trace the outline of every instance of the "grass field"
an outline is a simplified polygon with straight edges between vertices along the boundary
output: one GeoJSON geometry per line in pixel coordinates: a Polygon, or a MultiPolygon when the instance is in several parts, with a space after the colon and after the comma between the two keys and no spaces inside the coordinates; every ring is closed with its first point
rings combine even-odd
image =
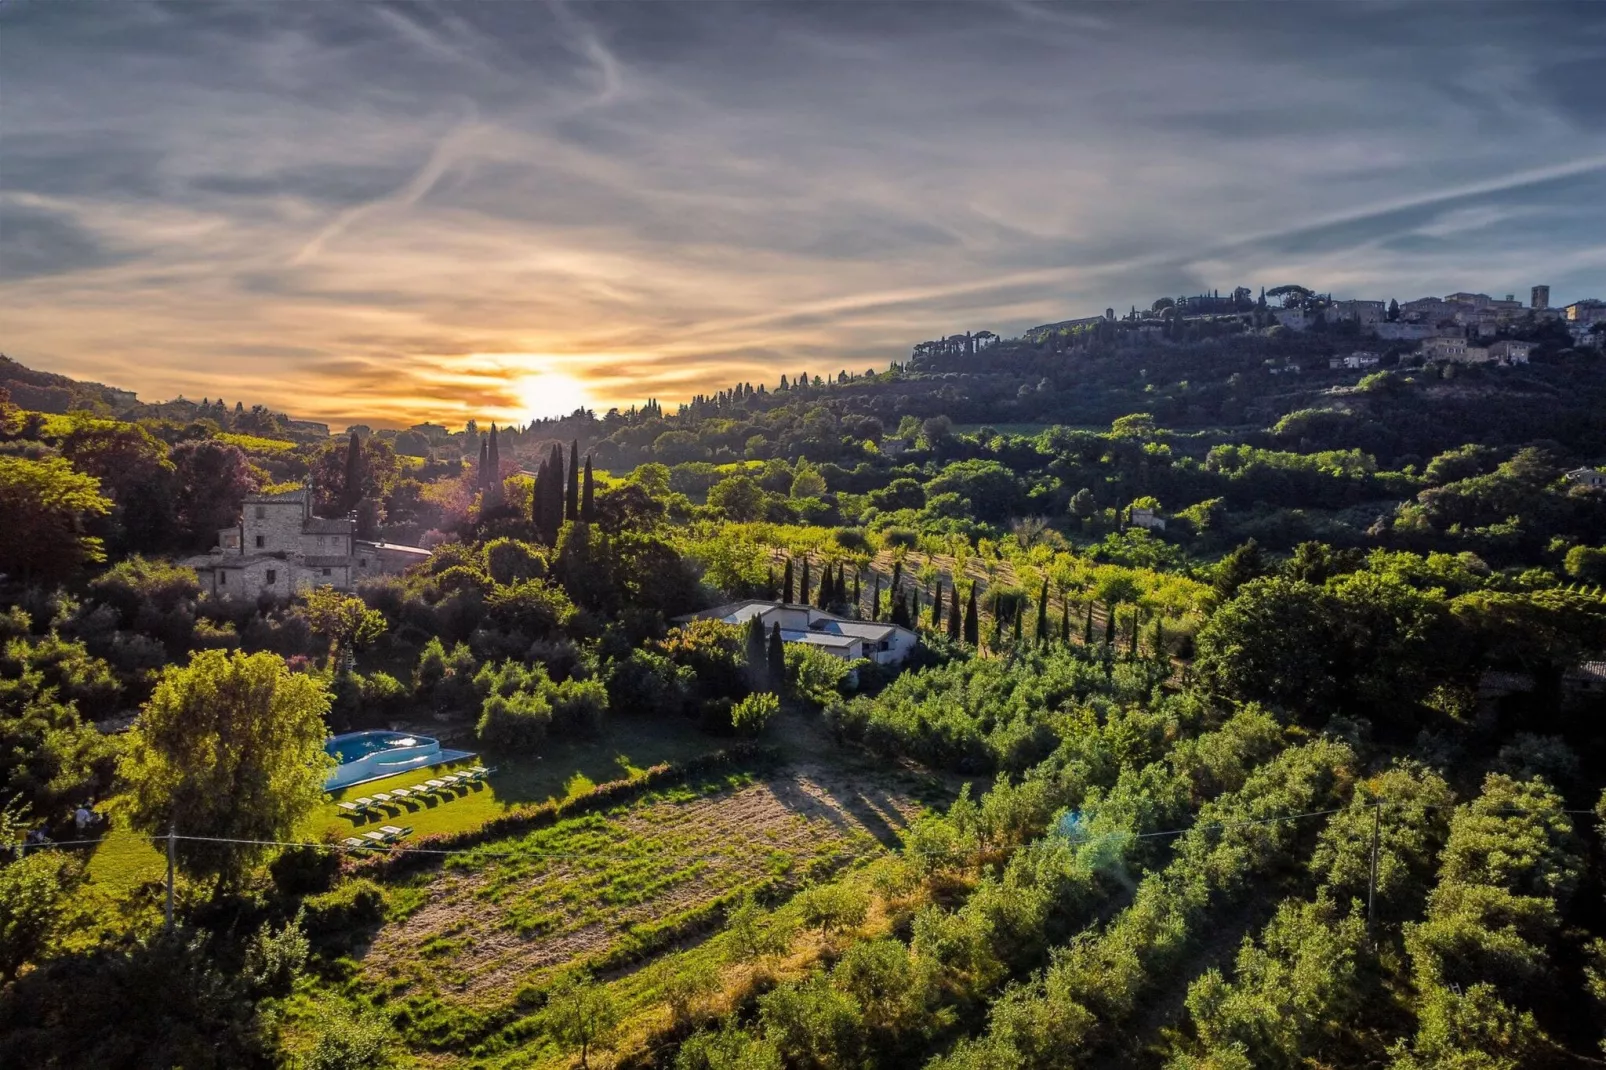
{"type": "MultiPolygon", "coordinates": [[[[481,759],[496,770],[487,781],[448,800],[431,799],[421,804],[397,804],[385,810],[385,816],[358,821],[343,817],[334,804],[348,797],[368,796],[428,779],[424,772],[414,772],[333,793],[329,804],[315,813],[300,835],[309,841],[343,837],[382,824],[397,823],[414,828],[414,835],[454,832],[474,828],[512,807],[580,794],[594,784],[635,775],[657,763],[680,761],[719,749],[721,743],[684,721],[643,721],[620,719],[601,740],[553,740],[539,757],[508,759],[489,753],[481,759]]],[[[159,845],[115,824],[115,820],[88,862],[90,880],[112,897],[123,897],[144,881],[163,879],[166,867],[159,845]]]]}

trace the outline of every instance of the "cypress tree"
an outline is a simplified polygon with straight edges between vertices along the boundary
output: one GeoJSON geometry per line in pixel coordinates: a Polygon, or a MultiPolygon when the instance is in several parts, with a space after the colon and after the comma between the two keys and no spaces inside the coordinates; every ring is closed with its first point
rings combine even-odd
{"type": "Polygon", "coordinates": [[[833,588],[834,601],[839,604],[847,602],[847,589],[844,562],[838,561],[833,588]]]}
{"type": "Polygon", "coordinates": [[[951,590],[947,629],[948,637],[954,641],[959,641],[962,634],[961,609],[957,581],[951,590]]]}
{"type": "Polygon", "coordinates": [[[750,684],[755,689],[761,689],[767,676],[767,656],[765,631],[760,614],[755,614],[750,618],[746,639],[746,660],[750,684]]]}
{"type": "Polygon", "coordinates": [[[1042,584],[1038,605],[1036,640],[1039,646],[1046,646],[1049,640],[1047,608],[1048,592],[1048,584],[1046,578],[1042,584]]]}
{"type": "Polygon", "coordinates": [[[543,538],[546,529],[545,506],[545,485],[548,479],[548,464],[544,459],[540,465],[532,488],[530,520],[538,538],[543,538]]]}
{"type": "Polygon", "coordinates": [[[890,615],[890,623],[903,627],[911,627],[911,622],[908,615],[908,607],[901,594],[901,592],[894,587],[890,593],[891,610],[890,615]]]}
{"type": "Polygon", "coordinates": [[[808,605],[811,587],[810,581],[809,560],[806,554],[802,561],[798,597],[799,604],[808,605]]]}
{"type": "Polygon", "coordinates": [[[1013,616],[1013,642],[1018,647],[1022,641],[1024,606],[1016,605],[1013,616]]]}
{"type": "Polygon", "coordinates": [[[361,443],[357,433],[354,429],[350,434],[345,462],[344,490],[342,504],[346,511],[353,509],[363,496],[364,470],[361,443]]]}
{"type": "Polygon", "coordinates": [[[488,487],[488,444],[487,440],[481,440],[480,445],[476,470],[476,488],[482,491],[488,487]]]}
{"type": "Polygon", "coordinates": [[[769,637],[767,655],[768,678],[771,686],[776,693],[780,693],[785,681],[785,663],[783,643],[778,621],[772,627],[769,637]]]}
{"type": "Polygon", "coordinates": [[[935,632],[940,630],[942,626],[943,586],[940,577],[936,582],[936,590],[931,610],[930,625],[931,630],[935,632]]]}
{"type": "Polygon", "coordinates": [[[766,593],[766,598],[773,601],[777,599],[777,575],[772,565],[768,571],[768,581],[765,589],[766,593]]]}
{"type": "Polygon", "coordinates": [[[1093,631],[1094,601],[1090,598],[1088,603],[1084,625],[1082,641],[1085,647],[1091,647],[1093,639],[1093,631]]]}
{"type": "Polygon", "coordinates": [[[1107,649],[1112,649],[1116,639],[1116,617],[1118,610],[1118,603],[1111,602],[1107,607],[1106,624],[1104,642],[1107,649]]]}
{"type": "Polygon", "coordinates": [[[965,642],[973,647],[979,644],[979,629],[976,588],[974,581],[970,588],[963,625],[963,637],[965,642]]]}
{"type": "Polygon", "coordinates": [[[919,619],[919,594],[917,589],[910,592],[908,610],[909,626],[913,629],[918,629],[919,619]]]}
{"type": "Polygon", "coordinates": [[[818,607],[822,609],[828,609],[834,600],[834,594],[832,588],[834,581],[834,572],[828,565],[823,569],[818,591],[818,607]]]}
{"type": "Polygon", "coordinates": [[[590,522],[595,522],[594,484],[591,458],[589,454],[585,458],[580,516],[583,521],[590,522]]]}
{"type": "Polygon", "coordinates": [[[1152,653],[1157,658],[1164,658],[1164,639],[1163,618],[1157,616],[1155,619],[1152,640],[1152,653]]]}
{"type": "Polygon", "coordinates": [[[1131,626],[1129,653],[1129,660],[1136,661],[1139,652],[1140,626],[1140,609],[1135,606],[1131,626]]]}
{"type": "Polygon", "coordinates": [[[1070,643],[1070,606],[1068,598],[1062,601],[1062,618],[1060,632],[1060,641],[1062,645],[1068,647],[1070,643]]]}
{"type": "Polygon", "coordinates": [[[792,560],[788,558],[785,565],[783,583],[783,601],[791,605],[794,601],[794,577],[792,560]]]}
{"type": "Polygon", "coordinates": [[[859,617],[862,611],[861,592],[861,578],[857,566],[855,572],[853,579],[853,590],[852,595],[854,616],[859,617]]]}
{"type": "Polygon", "coordinates": [[[490,433],[487,454],[487,487],[494,487],[500,482],[499,451],[498,430],[496,425],[493,421],[490,433]]]}
{"type": "Polygon", "coordinates": [[[901,560],[895,560],[891,577],[890,588],[894,591],[898,590],[901,584],[901,577],[902,565],[901,560]]]}
{"type": "Polygon", "coordinates": [[[571,443],[565,514],[565,519],[569,521],[575,521],[580,519],[579,510],[579,469],[578,442],[576,438],[571,443]]]}
{"type": "Polygon", "coordinates": [[[873,621],[879,621],[880,617],[880,603],[881,587],[879,574],[874,574],[874,587],[871,605],[870,619],[873,621]]]}

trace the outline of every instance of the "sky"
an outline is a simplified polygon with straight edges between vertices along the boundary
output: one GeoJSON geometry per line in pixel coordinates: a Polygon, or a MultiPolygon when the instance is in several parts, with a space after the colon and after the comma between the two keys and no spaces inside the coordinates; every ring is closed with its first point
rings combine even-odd
{"type": "Polygon", "coordinates": [[[137,390],[144,399],[224,397],[342,426],[527,419],[659,399],[669,404],[737,382],[885,367],[920,340],[981,328],[1001,333],[1188,293],[1296,283],[1343,296],[1387,300],[1468,290],[1502,296],[1549,283],[1555,304],[1606,292],[1606,3],[1293,4],[789,3],[75,3],[70,0],[0,1],[0,351],[30,366],[137,390]]]}

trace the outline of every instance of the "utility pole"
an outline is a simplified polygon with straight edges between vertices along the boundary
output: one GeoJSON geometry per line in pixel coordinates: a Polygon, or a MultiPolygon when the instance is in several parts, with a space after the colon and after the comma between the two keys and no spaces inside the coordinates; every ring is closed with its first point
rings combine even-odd
{"type": "Polygon", "coordinates": [[[1375,915],[1375,899],[1378,865],[1381,799],[1373,799],[1374,825],[1372,835],[1369,884],[1367,904],[1367,926],[1369,937],[1373,934],[1375,915]]]}
{"type": "Polygon", "coordinates": [[[172,933],[174,925],[174,900],[176,823],[170,822],[169,832],[167,838],[167,863],[165,923],[167,932],[172,933]]]}

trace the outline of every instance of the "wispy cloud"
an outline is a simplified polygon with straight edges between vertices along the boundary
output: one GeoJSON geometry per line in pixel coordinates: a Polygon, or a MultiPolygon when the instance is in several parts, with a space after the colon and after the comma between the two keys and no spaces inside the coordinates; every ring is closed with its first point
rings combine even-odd
{"type": "Polygon", "coordinates": [[[1238,5],[554,4],[421,4],[164,7],[23,3],[0,6],[0,59],[8,73],[0,118],[0,346],[22,361],[126,385],[151,396],[224,394],[342,423],[515,417],[541,402],[532,378],[562,373],[602,406],[709,391],[736,381],[886,364],[918,339],[973,327],[1008,331],[1189,288],[1297,282],[1356,295],[1406,297],[1466,288],[1505,293],[1548,281],[1558,297],[1603,295],[1600,233],[1606,230],[1606,108],[1595,73],[1606,60],[1606,18],[1596,6],[1458,4],[1453,21],[1435,6],[1238,5]]]}

